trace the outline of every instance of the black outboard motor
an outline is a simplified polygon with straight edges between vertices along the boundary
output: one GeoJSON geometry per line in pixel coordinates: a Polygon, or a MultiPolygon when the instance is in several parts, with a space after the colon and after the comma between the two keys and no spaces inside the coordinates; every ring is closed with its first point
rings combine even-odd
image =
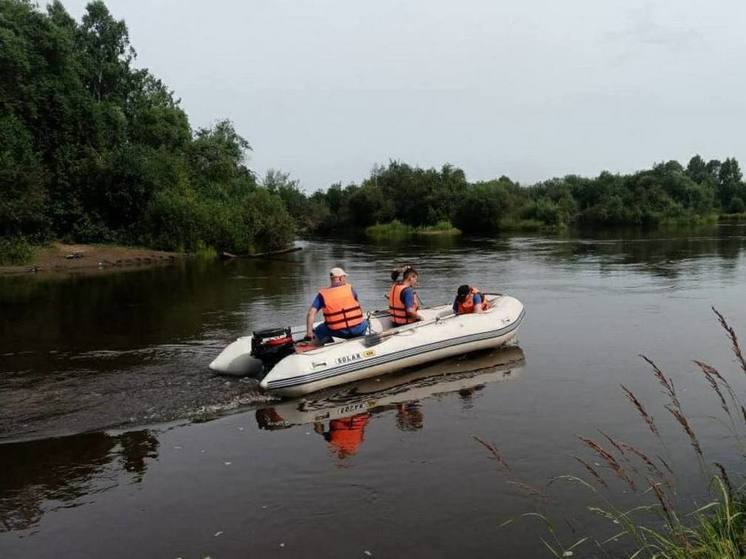
{"type": "Polygon", "coordinates": [[[263,362],[263,371],[262,376],[268,372],[278,362],[295,351],[290,327],[278,328],[253,331],[251,355],[263,362]]]}

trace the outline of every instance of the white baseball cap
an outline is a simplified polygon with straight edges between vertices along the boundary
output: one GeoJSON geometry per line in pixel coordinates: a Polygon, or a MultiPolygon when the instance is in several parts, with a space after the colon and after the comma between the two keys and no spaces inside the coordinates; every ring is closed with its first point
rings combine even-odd
{"type": "Polygon", "coordinates": [[[338,267],[335,267],[330,270],[329,275],[333,277],[338,277],[347,276],[347,274],[342,268],[338,267]]]}

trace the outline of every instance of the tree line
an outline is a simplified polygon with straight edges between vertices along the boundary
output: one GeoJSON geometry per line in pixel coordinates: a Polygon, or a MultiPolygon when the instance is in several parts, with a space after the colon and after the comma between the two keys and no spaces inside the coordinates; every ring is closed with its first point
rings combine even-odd
{"type": "Polygon", "coordinates": [[[137,69],[125,22],[113,18],[102,0],[91,2],[78,23],[57,0],[42,10],[29,0],[0,0],[0,240],[19,239],[38,244],[54,238],[85,242],[113,242],[192,252],[204,248],[241,252],[273,250],[287,246],[297,232],[329,233],[394,222],[417,228],[451,224],[466,233],[490,233],[504,229],[582,226],[653,225],[671,221],[701,221],[720,213],[743,213],[746,190],[738,162],[734,158],[706,161],[695,155],[685,167],[673,160],[629,175],[604,173],[592,179],[573,175],[524,186],[504,176],[491,181],[468,182],[463,171],[451,165],[429,170],[396,161],[375,167],[360,184],[336,184],[309,195],[285,173],[270,170],[261,180],[248,168],[245,155],[250,146],[227,119],[211,127],[193,129],[173,92],[146,69],[137,69]]]}
{"type": "Polygon", "coordinates": [[[654,226],[666,223],[693,223],[711,220],[719,214],[739,214],[745,211],[746,189],[738,161],[734,158],[707,161],[695,154],[685,167],[675,160],[657,164],[650,169],[624,175],[604,172],[594,179],[570,175],[525,187],[505,176],[494,180],[469,183],[462,170],[447,164],[439,169],[423,169],[396,161],[374,168],[369,177],[360,183],[343,187],[339,184],[306,196],[294,181],[281,173],[270,173],[268,184],[272,192],[278,193],[299,226],[309,231],[326,232],[342,229],[354,230],[381,223],[398,222],[414,227],[434,227],[447,222],[466,233],[481,234],[505,230],[577,227],[654,226]]]}

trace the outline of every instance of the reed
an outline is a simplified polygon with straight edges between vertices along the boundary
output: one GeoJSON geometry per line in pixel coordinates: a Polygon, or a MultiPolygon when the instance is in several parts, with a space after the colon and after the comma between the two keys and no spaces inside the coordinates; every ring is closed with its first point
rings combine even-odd
{"type": "Polygon", "coordinates": [[[581,464],[602,487],[608,489],[608,485],[603,479],[599,473],[587,462],[581,458],[577,456],[572,457],[581,464]]]}
{"type": "Polygon", "coordinates": [[[714,307],[711,308],[717,317],[720,324],[726,332],[731,342],[732,348],[733,351],[740,364],[742,371],[746,374],[746,361],[741,350],[735,330],[731,327],[722,314],[714,307]]]}
{"type": "Polygon", "coordinates": [[[588,438],[578,435],[578,437],[582,442],[596,453],[602,459],[619,478],[626,482],[633,491],[636,491],[636,485],[634,481],[622,467],[612,454],[607,451],[596,442],[588,438]]]}
{"type": "MultiPolygon", "coordinates": [[[[623,555],[637,559],[746,559],[746,487],[733,487],[731,477],[721,463],[714,461],[709,466],[692,421],[685,414],[673,380],[648,357],[641,355],[651,368],[654,377],[663,388],[669,402],[664,405],[674,422],[683,430],[696,454],[712,497],[705,505],[685,514],[678,512],[682,499],[676,490],[674,468],[660,455],[623,441],[604,431],[598,430],[609,446],[605,447],[593,439],[577,435],[583,445],[644,501],[628,510],[622,510],[613,504],[616,499],[615,488],[592,463],[581,456],[571,456],[583,469],[588,481],[573,475],[556,476],[551,482],[564,480],[589,490],[595,501],[586,510],[608,522],[616,533],[602,541],[592,537],[582,537],[570,546],[563,546],[558,532],[552,527],[552,543],[541,540],[554,557],[569,557],[580,553],[582,545],[591,542],[597,544],[590,555],[613,557],[621,555],[606,549],[612,544],[625,546],[623,555]],[[642,465],[639,471],[635,464],[642,465]]],[[[694,361],[701,375],[717,397],[721,409],[730,418],[731,435],[737,439],[746,426],[736,426],[729,399],[740,409],[746,425],[746,407],[740,403],[737,390],[716,368],[701,361],[694,361]]],[[[652,416],[628,387],[621,385],[623,392],[667,454],[665,443],[652,416]]],[[[746,366],[735,331],[718,311],[713,308],[720,324],[727,333],[731,348],[741,368],[746,372],[746,366]]],[[[539,515],[550,525],[547,515],[539,515]]],[[[687,478],[686,483],[691,486],[692,480],[687,478]]]]}
{"type": "Polygon", "coordinates": [[[503,467],[506,471],[510,472],[511,469],[507,462],[503,459],[498,450],[495,446],[475,435],[473,435],[473,438],[484,447],[488,450],[495,459],[497,463],[503,467]]]}
{"type": "Polygon", "coordinates": [[[729,408],[716,380],[716,378],[709,369],[712,368],[700,362],[694,361],[700,368],[710,386],[717,395],[721,403],[721,407],[732,420],[732,416],[729,408]]]}
{"type": "Polygon", "coordinates": [[[652,368],[654,375],[666,391],[673,404],[679,409],[681,406],[675,391],[673,382],[670,377],[667,377],[659,367],[650,359],[647,356],[640,354],[640,357],[648,363],[652,368]]]}
{"type": "Polygon", "coordinates": [[[658,437],[661,437],[652,416],[650,416],[634,394],[626,387],[624,385],[620,385],[626,396],[632,403],[646,422],[648,426],[652,433],[658,437]]]}
{"type": "Polygon", "coordinates": [[[689,422],[684,414],[678,408],[667,405],[664,407],[672,414],[688,436],[693,447],[700,458],[703,458],[703,454],[698,440],[689,422]]]}

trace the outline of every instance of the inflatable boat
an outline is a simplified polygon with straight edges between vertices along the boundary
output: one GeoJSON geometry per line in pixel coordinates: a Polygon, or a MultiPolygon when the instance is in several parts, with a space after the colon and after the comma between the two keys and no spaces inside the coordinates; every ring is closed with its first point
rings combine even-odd
{"type": "Polygon", "coordinates": [[[231,344],[210,364],[210,369],[221,374],[240,376],[252,375],[260,379],[260,387],[279,396],[295,397],[342,384],[352,382],[470,352],[502,346],[514,339],[525,314],[523,305],[514,297],[499,295],[486,295],[491,307],[483,313],[455,315],[450,304],[420,309],[423,321],[396,327],[385,312],[372,313],[369,318],[371,334],[347,340],[338,339],[320,346],[304,346],[298,343],[304,328],[283,328],[253,332],[253,336],[242,337],[231,344]]]}
{"type": "Polygon", "coordinates": [[[517,346],[482,351],[440,361],[436,363],[399,373],[373,378],[320,392],[299,400],[292,400],[259,409],[256,413],[257,424],[261,429],[274,430],[289,428],[293,426],[342,419],[362,413],[376,414],[406,403],[457,392],[464,399],[470,398],[484,388],[486,384],[510,380],[518,378],[525,363],[523,351],[517,346]]]}

